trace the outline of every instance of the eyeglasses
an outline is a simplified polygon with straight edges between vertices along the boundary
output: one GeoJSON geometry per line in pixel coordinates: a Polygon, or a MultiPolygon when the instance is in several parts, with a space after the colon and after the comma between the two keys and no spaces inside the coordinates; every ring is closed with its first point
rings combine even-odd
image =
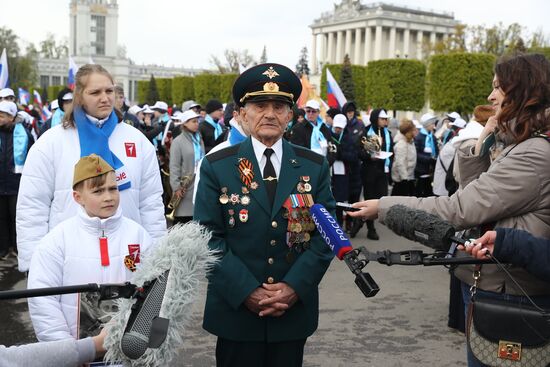
{"type": "Polygon", "coordinates": [[[306,109],[305,112],[307,113],[311,113],[311,114],[320,112],[317,110],[310,109],[306,109]]]}

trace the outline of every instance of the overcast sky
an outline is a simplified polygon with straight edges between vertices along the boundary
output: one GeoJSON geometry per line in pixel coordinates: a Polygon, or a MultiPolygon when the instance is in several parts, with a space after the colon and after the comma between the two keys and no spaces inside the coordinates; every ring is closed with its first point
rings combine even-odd
{"type": "MultiPolygon", "coordinates": [[[[187,0],[183,1],[155,0],[119,0],[119,30],[118,43],[127,47],[127,55],[137,64],[152,63],[173,66],[212,68],[209,57],[213,54],[221,58],[225,49],[246,49],[258,59],[265,44],[269,61],[285,64],[293,68],[299,57],[300,49],[304,46],[311,47],[311,31],[308,26],[323,12],[333,10],[336,0],[187,0]]],[[[391,4],[430,10],[453,12],[456,19],[469,25],[476,24],[492,25],[500,22],[507,24],[518,22],[531,32],[541,28],[550,38],[550,27],[548,17],[550,13],[550,0],[527,0],[511,2],[499,0],[417,0],[413,1],[395,0],[391,4]]],[[[59,38],[69,38],[69,0],[28,0],[24,2],[10,0],[1,2],[0,25],[10,27],[24,41],[38,44],[49,31],[59,38]]],[[[363,5],[372,2],[362,0],[363,5]]]]}

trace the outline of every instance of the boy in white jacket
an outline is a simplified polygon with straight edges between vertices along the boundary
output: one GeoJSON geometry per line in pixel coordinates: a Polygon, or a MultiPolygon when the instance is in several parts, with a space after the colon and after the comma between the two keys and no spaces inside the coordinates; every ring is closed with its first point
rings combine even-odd
{"type": "MultiPolygon", "coordinates": [[[[119,206],[119,193],[113,168],[99,156],[94,154],[81,158],[75,166],[73,182],[73,198],[80,206],[78,215],[60,223],[41,240],[32,258],[29,273],[28,288],[52,287],[91,283],[118,283],[131,280],[133,272],[141,261],[142,255],[147,252],[152,245],[151,238],[142,226],[131,220],[122,216],[119,206]]],[[[67,294],[67,295],[30,298],[28,302],[32,323],[39,341],[49,341],[70,338],[78,338],[78,323],[80,299],[79,294],[67,294]]]]}

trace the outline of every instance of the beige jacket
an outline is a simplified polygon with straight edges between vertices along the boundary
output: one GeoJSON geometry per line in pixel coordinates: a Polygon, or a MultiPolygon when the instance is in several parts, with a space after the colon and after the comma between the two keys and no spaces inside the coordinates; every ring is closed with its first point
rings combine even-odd
{"type": "MultiPolygon", "coordinates": [[[[483,224],[494,223],[499,227],[523,229],[538,237],[550,238],[550,143],[542,138],[531,138],[519,144],[507,146],[489,167],[489,157],[480,158],[471,155],[471,149],[458,151],[461,158],[461,178],[463,182],[475,177],[480,176],[450,197],[433,197],[425,198],[403,197],[382,197],[379,203],[379,218],[383,222],[388,209],[395,204],[401,204],[437,215],[453,224],[457,230],[470,228],[483,224]],[[486,172],[481,174],[488,165],[486,172]]],[[[495,265],[483,265],[480,288],[487,291],[502,292],[516,295],[521,293],[510,279],[495,265]]],[[[508,266],[512,275],[530,295],[550,294],[550,283],[544,282],[526,272],[523,268],[508,266]]],[[[472,284],[472,266],[460,266],[455,273],[460,279],[468,284],[472,284]]]]}
{"type": "Polygon", "coordinates": [[[414,171],[416,164],[417,155],[416,154],[416,149],[414,144],[414,140],[410,142],[407,142],[406,138],[402,133],[398,132],[394,139],[394,159],[391,172],[391,177],[394,182],[400,182],[404,180],[414,180],[414,171]]]}

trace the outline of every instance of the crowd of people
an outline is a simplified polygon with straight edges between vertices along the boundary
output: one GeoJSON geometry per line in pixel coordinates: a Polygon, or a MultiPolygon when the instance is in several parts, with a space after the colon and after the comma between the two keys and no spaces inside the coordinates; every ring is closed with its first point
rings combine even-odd
{"type": "MultiPolygon", "coordinates": [[[[550,65],[541,55],[517,56],[496,65],[490,104],[477,106],[473,111],[449,112],[439,116],[428,112],[415,119],[396,119],[381,105],[369,110],[366,119],[361,118],[359,107],[352,100],[339,108],[324,109],[319,100],[309,100],[302,109],[295,105],[302,86],[293,71],[279,64],[261,64],[242,73],[233,86],[233,101],[226,104],[214,99],[203,105],[187,100],[180,108],[159,100],[153,105],[129,105],[122,89],[101,65],[83,65],[77,73],[75,90],[63,89],[50,105],[51,116],[46,120],[37,107],[16,105],[14,92],[8,88],[0,90],[0,257],[18,255],[19,271],[28,272],[29,287],[49,287],[88,282],[106,283],[130,280],[141,255],[150,251],[169,225],[196,220],[213,231],[210,247],[219,251],[222,259],[210,275],[203,328],[218,336],[216,355],[219,365],[261,365],[268,354],[278,363],[266,365],[301,365],[305,340],[316,330],[318,314],[318,285],[332,259],[328,248],[314,231],[309,209],[314,202],[323,204],[353,238],[366,222],[368,239],[379,240],[374,220],[384,223],[387,210],[397,203],[436,214],[480,241],[462,249],[480,257],[489,251],[504,257],[517,252],[513,244],[525,238],[533,254],[549,253],[543,238],[550,238],[550,205],[548,160],[550,153],[549,123],[550,93],[550,65]],[[362,210],[349,213],[335,207],[335,202],[351,203],[362,210]],[[529,231],[521,234],[502,229],[482,235],[495,226],[529,231]],[[78,238],[89,251],[76,247],[71,238],[78,238]]],[[[77,338],[77,300],[68,296],[50,296],[29,301],[31,316],[39,341],[77,338]]],[[[509,270],[525,291],[542,305],[550,305],[547,267],[522,256],[518,266],[509,270]]],[[[524,296],[501,270],[488,264],[477,287],[482,292],[519,297],[524,296]]],[[[463,315],[468,303],[473,269],[463,265],[454,270],[451,283],[451,305],[461,301],[458,313],[463,315]]],[[[469,367],[480,364],[469,352],[469,367]]]]}

